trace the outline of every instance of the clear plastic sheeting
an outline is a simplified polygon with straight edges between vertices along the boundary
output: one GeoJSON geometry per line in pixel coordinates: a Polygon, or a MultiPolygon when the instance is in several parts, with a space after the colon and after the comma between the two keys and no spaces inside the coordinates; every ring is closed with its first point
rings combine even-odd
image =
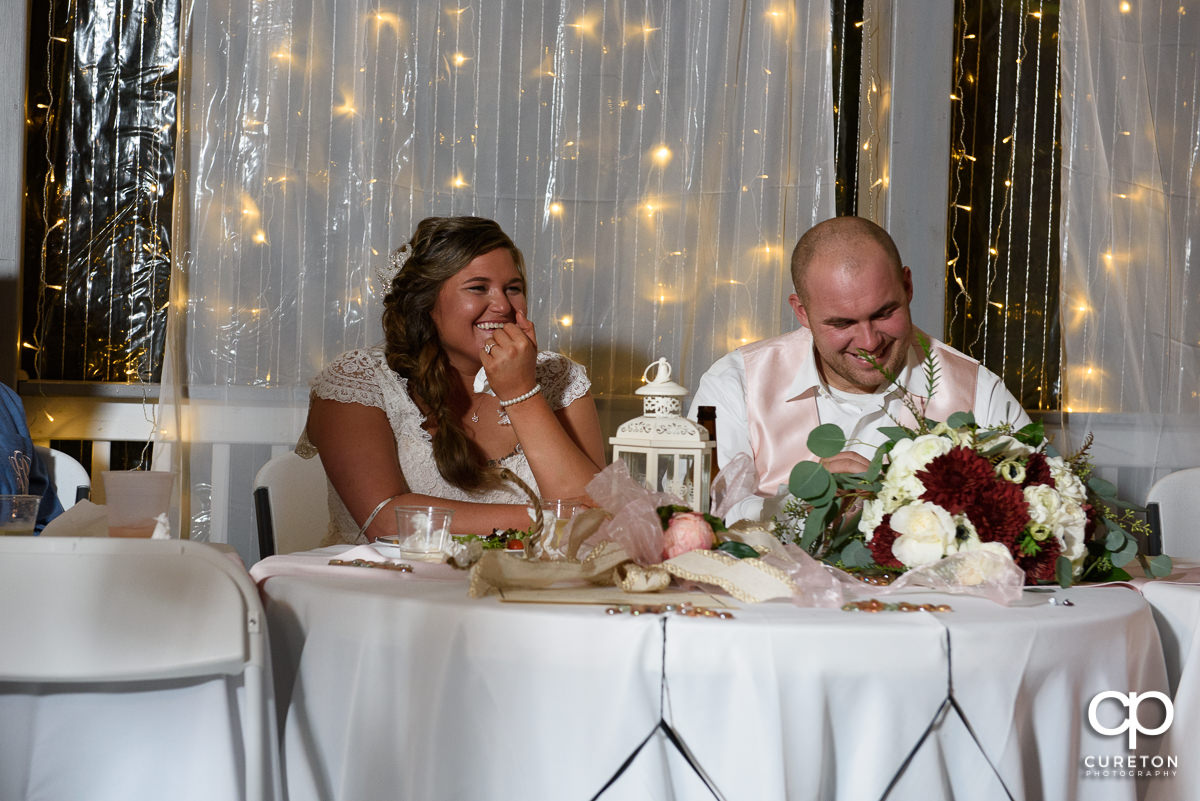
{"type": "Polygon", "coordinates": [[[25,262],[28,275],[24,302],[22,366],[31,378],[124,382],[157,382],[164,349],[170,269],[168,233],[174,164],[179,0],[133,0],[121,3],[70,4],[56,1],[33,5],[34,45],[31,53],[25,262]]]}
{"type": "Polygon", "coordinates": [[[1072,445],[1094,432],[1096,462],[1117,482],[1123,496],[1141,502],[1151,482],[1165,473],[1200,462],[1200,277],[1195,262],[1195,241],[1200,232],[1200,187],[1197,183],[1200,80],[1200,16],[1177,4],[1107,4],[1070,0],[1061,6],[1060,32],[1063,88],[1062,263],[1062,334],[1065,354],[1064,409],[1072,445]]]}
{"type": "Polygon", "coordinates": [[[427,215],[475,214],[496,218],[524,251],[530,271],[531,314],[543,347],[559,350],[588,366],[597,395],[630,394],[645,363],[664,355],[695,381],[711,361],[734,347],[790,328],[788,254],[800,232],[833,213],[829,8],[826,2],[608,2],[504,0],[471,3],[350,1],[269,3],[234,0],[191,4],[186,27],[182,207],[177,264],[186,316],[178,339],[189,385],[284,386],[305,383],[333,354],[380,339],[380,301],[369,294],[370,273],[427,215]]]}

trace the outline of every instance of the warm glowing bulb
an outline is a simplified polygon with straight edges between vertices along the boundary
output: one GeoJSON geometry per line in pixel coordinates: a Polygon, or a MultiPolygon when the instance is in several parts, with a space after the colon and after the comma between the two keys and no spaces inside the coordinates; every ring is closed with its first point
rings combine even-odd
{"type": "Polygon", "coordinates": [[[559,319],[559,323],[564,327],[568,327],[572,326],[573,322],[573,317],[569,315],[565,315],[559,319]]]}
{"type": "Polygon", "coordinates": [[[453,56],[453,61],[456,66],[461,66],[469,59],[462,53],[455,53],[453,56]]]}
{"type": "Polygon", "coordinates": [[[1120,9],[1121,13],[1129,13],[1131,10],[1131,4],[1128,2],[1122,2],[1120,5],[1120,9]]]}
{"type": "Polygon", "coordinates": [[[456,188],[460,188],[464,187],[468,185],[464,178],[460,175],[457,175],[452,181],[452,186],[456,188]]]}
{"type": "Polygon", "coordinates": [[[549,211],[551,214],[558,215],[562,214],[563,210],[562,204],[557,202],[552,202],[549,207],[549,211]]]}
{"type": "Polygon", "coordinates": [[[671,160],[672,152],[669,147],[662,145],[657,148],[654,152],[653,157],[656,162],[661,165],[665,165],[671,160]]]}
{"type": "Polygon", "coordinates": [[[267,238],[265,232],[260,230],[261,231],[256,232],[253,238],[253,241],[258,244],[264,244],[267,242],[267,238]]]}
{"type": "Polygon", "coordinates": [[[998,250],[994,248],[989,248],[988,252],[992,255],[998,255],[998,250]]]}

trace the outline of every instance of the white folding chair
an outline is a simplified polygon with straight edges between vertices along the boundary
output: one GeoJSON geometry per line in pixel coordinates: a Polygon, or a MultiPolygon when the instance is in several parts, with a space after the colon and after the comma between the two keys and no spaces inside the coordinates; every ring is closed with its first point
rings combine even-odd
{"type": "Polygon", "coordinates": [[[255,478],[254,498],[261,559],[274,554],[285,554],[319,547],[328,533],[330,518],[328,502],[329,490],[327,479],[319,455],[307,460],[292,451],[271,458],[258,472],[255,478]]]}
{"type": "MultiPolygon", "coordinates": [[[[244,704],[230,714],[241,734],[221,729],[230,738],[223,753],[230,764],[243,760],[244,798],[248,801],[278,797],[278,753],[270,711],[270,680],[265,617],[255,585],[241,565],[208,545],[189,541],[54,537],[1,537],[0,546],[0,695],[25,692],[33,685],[50,694],[49,704],[62,704],[64,696],[78,695],[80,721],[105,693],[118,693],[118,709],[129,703],[129,692],[188,692],[174,689],[206,678],[239,677],[244,704]]],[[[81,770],[79,756],[67,747],[34,753],[42,774],[81,770]]],[[[179,752],[179,768],[203,775],[209,754],[179,752]]],[[[112,788],[99,783],[120,778],[95,776],[100,797],[112,797],[112,788]]],[[[15,737],[0,720],[0,740],[15,737]]],[[[95,749],[102,752],[109,742],[96,742],[95,749]]],[[[119,725],[111,734],[115,743],[120,736],[119,725]]],[[[213,691],[226,698],[227,689],[213,691]]],[[[154,730],[142,736],[154,739],[154,730]]]]}
{"type": "MultiPolygon", "coordinates": [[[[1159,520],[1162,552],[1171,556],[1191,559],[1200,558],[1200,467],[1190,467],[1173,472],[1154,482],[1147,495],[1147,508],[1156,503],[1159,520]]],[[[1155,514],[1151,509],[1150,515],[1152,522],[1155,514]]]]}
{"type": "Polygon", "coordinates": [[[64,510],[71,508],[78,501],[90,497],[91,478],[87,471],[80,462],[64,452],[44,446],[34,446],[39,458],[45,466],[55,487],[56,493],[64,510]]]}

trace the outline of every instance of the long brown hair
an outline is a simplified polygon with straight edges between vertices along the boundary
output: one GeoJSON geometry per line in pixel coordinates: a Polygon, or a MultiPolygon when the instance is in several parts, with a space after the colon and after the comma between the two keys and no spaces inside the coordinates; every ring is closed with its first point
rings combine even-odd
{"type": "Polygon", "coordinates": [[[485,457],[458,421],[470,400],[453,376],[449,360],[441,345],[431,312],[444,282],[480,256],[502,247],[510,252],[521,276],[525,276],[523,255],[496,222],[482,217],[428,217],[419,223],[408,245],[412,250],[384,299],[383,323],[386,359],[392,370],[407,379],[409,393],[433,425],[433,453],[439,472],[450,484],[471,492],[495,485],[495,472],[488,468],[485,457]]]}

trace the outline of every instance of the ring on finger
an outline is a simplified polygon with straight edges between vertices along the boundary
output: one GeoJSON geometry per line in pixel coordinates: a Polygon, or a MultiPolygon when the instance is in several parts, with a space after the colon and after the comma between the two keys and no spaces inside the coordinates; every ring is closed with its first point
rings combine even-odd
{"type": "Polygon", "coordinates": [[[490,340],[486,342],[483,349],[485,354],[491,355],[490,354],[492,350],[496,345],[496,343],[494,340],[490,340]]]}

